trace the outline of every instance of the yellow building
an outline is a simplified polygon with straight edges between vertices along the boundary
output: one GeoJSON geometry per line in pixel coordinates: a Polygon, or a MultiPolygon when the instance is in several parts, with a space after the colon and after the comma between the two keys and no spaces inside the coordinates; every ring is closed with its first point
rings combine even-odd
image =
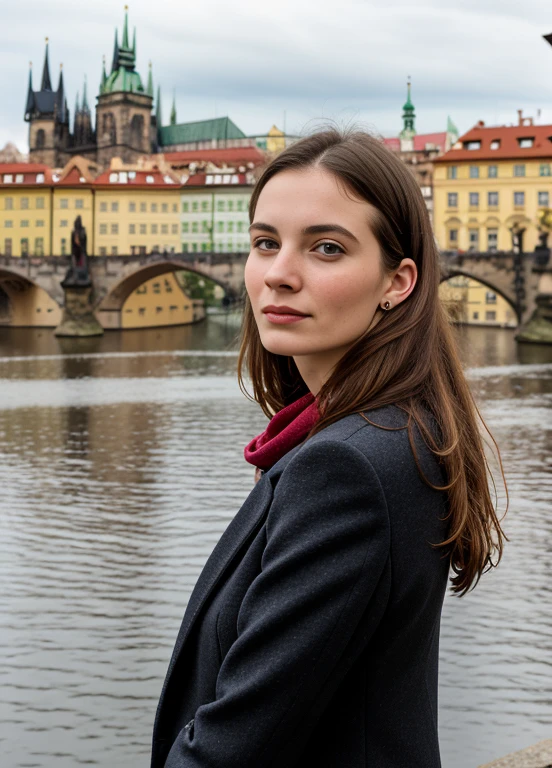
{"type": "Polygon", "coordinates": [[[455,323],[515,328],[517,324],[516,314],[512,306],[504,298],[476,280],[463,276],[456,276],[442,283],[439,291],[441,299],[451,320],[455,323]]]}
{"type": "Polygon", "coordinates": [[[486,127],[482,121],[467,133],[443,156],[434,160],[434,229],[439,246],[444,250],[479,251],[512,250],[512,226],[523,230],[523,251],[533,251],[538,241],[538,214],[552,204],[552,143],[549,138],[552,134],[552,126],[535,126],[531,118],[523,118],[520,112],[518,125],[506,127],[486,127]]]}
{"type": "Polygon", "coordinates": [[[75,219],[80,216],[87,233],[87,251],[90,256],[94,253],[94,194],[92,185],[94,171],[98,167],[79,157],[68,162],[61,174],[52,173],[52,236],[50,248],[47,254],[57,256],[68,256],[71,252],[71,235],[74,225],[75,219]]]}
{"type": "Polygon", "coordinates": [[[18,163],[16,164],[0,164],[0,254],[7,256],[41,256],[49,254],[52,227],[51,216],[51,172],[44,164],[30,163],[18,163]]]}

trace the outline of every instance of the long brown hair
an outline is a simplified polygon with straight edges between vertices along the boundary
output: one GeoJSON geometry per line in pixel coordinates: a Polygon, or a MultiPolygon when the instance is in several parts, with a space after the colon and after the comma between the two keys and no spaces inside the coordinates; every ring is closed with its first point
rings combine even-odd
{"type": "MultiPolygon", "coordinates": [[[[305,137],[286,149],[265,168],[252,193],[249,215],[252,222],[258,199],[266,183],[280,171],[320,166],[335,175],[348,193],[371,204],[377,212],[371,226],[382,253],[383,268],[389,273],[398,268],[403,258],[412,258],[417,265],[418,279],[411,296],[383,316],[344,354],[318,394],[321,417],[311,435],[345,416],[393,404],[407,411],[410,442],[416,456],[413,430],[415,425],[444,468],[449,506],[449,538],[434,546],[447,547],[452,569],[452,591],[464,595],[484,573],[501,560],[504,536],[489,489],[490,474],[479,429],[481,425],[489,432],[478,411],[465,378],[447,316],[439,299],[440,267],[439,255],[422,192],[409,169],[376,138],[362,131],[330,129],[305,137]],[[433,419],[436,429],[430,428],[428,421],[433,419]]],[[[238,366],[239,386],[248,395],[243,375],[247,369],[252,380],[253,396],[268,417],[308,391],[292,358],[270,353],[262,345],[249,300],[246,296],[238,366]]],[[[499,451],[493,440],[502,474],[499,451]]]]}

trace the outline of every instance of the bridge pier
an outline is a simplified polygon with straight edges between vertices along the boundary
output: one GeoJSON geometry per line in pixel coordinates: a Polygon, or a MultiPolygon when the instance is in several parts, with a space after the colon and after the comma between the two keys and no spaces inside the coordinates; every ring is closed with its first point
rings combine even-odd
{"type": "Polygon", "coordinates": [[[93,294],[93,285],[88,279],[87,283],[81,285],[62,283],[65,295],[65,300],[61,322],[53,333],[59,337],[90,337],[103,335],[104,330],[94,315],[92,298],[93,294]]]}
{"type": "Polygon", "coordinates": [[[528,322],[522,325],[516,335],[517,342],[548,344],[552,344],[552,268],[548,268],[541,271],[536,299],[536,307],[528,322]]]}

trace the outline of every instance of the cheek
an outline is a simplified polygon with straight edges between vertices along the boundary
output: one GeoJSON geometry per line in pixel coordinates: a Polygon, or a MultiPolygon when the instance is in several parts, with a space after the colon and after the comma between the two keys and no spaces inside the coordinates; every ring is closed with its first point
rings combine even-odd
{"type": "Polygon", "coordinates": [[[372,273],[365,272],[352,275],[348,273],[334,279],[325,286],[323,304],[333,309],[343,321],[354,321],[354,317],[360,318],[357,313],[362,313],[365,309],[367,313],[372,312],[379,301],[378,287],[380,287],[379,278],[372,273]]]}
{"type": "Polygon", "coordinates": [[[253,300],[260,287],[263,283],[263,276],[261,267],[256,259],[250,255],[246,262],[244,270],[244,279],[246,290],[251,300],[253,300]]]}

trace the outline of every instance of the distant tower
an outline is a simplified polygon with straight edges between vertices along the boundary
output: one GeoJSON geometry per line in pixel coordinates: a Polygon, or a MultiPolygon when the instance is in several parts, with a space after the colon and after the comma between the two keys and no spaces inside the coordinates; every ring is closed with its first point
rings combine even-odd
{"type": "Polygon", "coordinates": [[[69,156],[67,152],[70,140],[69,125],[69,113],[64,91],[63,71],[61,67],[59,76],[58,87],[56,91],[52,90],[49,65],[48,37],[46,40],[45,54],[40,91],[34,92],[32,82],[32,69],[30,70],[25,113],[25,121],[29,123],[29,161],[45,163],[51,167],[57,167],[63,165],[67,160],[69,156]]]}
{"type": "Polygon", "coordinates": [[[414,151],[414,136],[416,135],[415,124],[415,109],[411,99],[411,81],[409,76],[407,84],[407,100],[403,107],[403,130],[398,134],[401,141],[401,151],[414,151]]]}
{"type": "Polygon", "coordinates": [[[122,158],[123,162],[133,162],[142,154],[152,153],[151,126],[153,95],[144,89],[140,76],[135,70],[136,50],[136,39],[135,30],[132,45],[129,41],[128,26],[128,6],[125,6],[125,17],[121,45],[116,31],[111,73],[102,81],[97,99],[96,119],[97,157],[98,163],[104,167],[109,165],[111,158],[117,156],[122,158]]]}
{"type": "Polygon", "coordinates": [[[83,99],[80,106],[78,93],[75,111],[74,128],[73,151],[80,154],[86,153],[87,149],[89,154],[91,150],[95,152],[95,138],[92,123],[92,119],[87,97],[87,84],[85,78],[83,90],[83,99]]]}
{"type": "Polygon", "coordinates": [[[173,100],[170,118],[170,125],[176,125],[177,123],[177,114],[175,97],[175,93],[173,91],[173,100]]]}

